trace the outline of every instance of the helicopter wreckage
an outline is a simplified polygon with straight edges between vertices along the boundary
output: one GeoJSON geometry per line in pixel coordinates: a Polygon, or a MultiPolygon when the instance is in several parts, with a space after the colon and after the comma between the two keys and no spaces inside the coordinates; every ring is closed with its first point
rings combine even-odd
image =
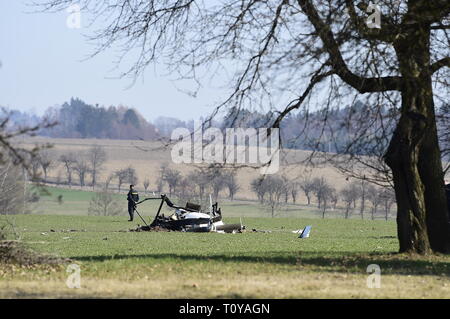
{"type": "Polygon", "coordinates": [[[170,231],[193,232],[206,232],[229,233],[242,233],[246,228],[241,224],[225,224],[222,219],[222,213],[217,203],[213,204],[211,202],[209,211],[203,212],[200,205],[188,202],[184,207],[175,205],[164,193],[158,198],[146,198],[139,202],[137,202],[134,210],[144,223],[144,225],[132,231],[170,231]],[[136,206],[141,204],[149,200],[161,200],[160,204],[155,217],[153,221],[149,224],[145,221],[136,209],[136,206]],[[164,204],[174,210],[174,213],[169,216],[164,216],[161,211],[164,204]]]}

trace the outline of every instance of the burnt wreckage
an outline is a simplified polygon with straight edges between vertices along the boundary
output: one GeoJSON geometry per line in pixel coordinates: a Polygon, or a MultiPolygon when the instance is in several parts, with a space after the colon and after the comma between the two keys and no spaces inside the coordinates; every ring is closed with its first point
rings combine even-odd
{"type": "Polygon", "coordinates": [[[168,197],[164,193],[158,198],[148,198],[136,203],[136,206],[148,200],[162,200],[153,221],[149,226],[135,208],[135,211],[145,224],[145,226],[140,227],[140,230],[149,231],[156,229],[164,229],[173,231],[196,232],[213,232],[232,233],[241,232],[246,228],[241,224],[224,224],[222,220],[222,213],[217,203],[210,205],[210,212],[202,212],[200,205],[188,202],[185,207],[178,206],[172,203],[168,197]],[[176,211],[174,213],[167,217],[160,213],[164,204],[165,204],[176,211]]]}

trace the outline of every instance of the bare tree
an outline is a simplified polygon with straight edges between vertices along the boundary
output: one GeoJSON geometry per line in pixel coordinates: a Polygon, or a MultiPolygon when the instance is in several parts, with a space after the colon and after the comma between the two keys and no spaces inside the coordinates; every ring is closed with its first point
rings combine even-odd
{"type": "Polygon", "coordinates": [[[118,189],[119,193],[121,191],[121,187],[125,182],[127,178],[127,174],[126,170],[122,169],[120,169],[115,171],[114,175],[117,179],[118,183],[118,189]]]}
{"type": "Polygon", "coordinates": [[[357,204],[358,200],[359,199],[361,194],[360,193],[360,187],[359,183],[355,182],[352,182],[349,187],[349,189],[353,194],[353,209],[356,209],[357,204]]]}
{"type": "Polygon", "coordinates": [[[291,191],[290,192],[291,184],[288,178],[284,175],[281,176],[281,177],[284,183],[284,203],[287,204],[288,202],[291,191]]]}
{"type": "Polygon", "coordinates": [[[164,181],[163,179],[159,178],[157,181],[157,185],[156,183],[157,187],[155,188],[157,188],[157,192],[161,193],[163,191],[164,181]]]}
{"type": "MultiPolygon", "coordinates": [[[[251,107],[258,104],[273,108],[275,117],[271,125],[277,129],[287,115],[302,108],[306,110],[323,104],[323,118],[322,125],[324,136],[339,138],[339,134],[324,130],[329,126],[326,115],[331,108],[353,100],[358,96],[367,100],[371,112],[358,111],[356,115],[361,117],[356,128],[347,127],[353,134],[348,136],[345,147],[340,147],[335,157],[345,154],[345,162],[358,161],[362,165],[367,162],[360,160],[369,153],[357,152],[362,144],[374,148],[391,172],[397,200],[398,234],[401,252],[409,251],[424,254],[450,251],[450,228],[444,189],[443,172],[435,113],[435,103],[442,103],[448,94],[450,61],[448,20],[450,13],[450,2],[446,0],[379,0],[377,14],[381,23],[368,14],[373,7],[365,0],[321,1],[317,0],[243,1],[200,2],[194,0],[146,1],[97,1],[81,0],[81,7],[102,18],[100,31],[92,37],[99,45],[97,53],[116,44],[122,44],[123,55],[139,52],[135,61],[123,74],[137,77],[150,64],[163,61],[182,78],[198,80],[197,69],[216,70],[225,61],[233,60],[232,73],[236,75],[231,94],[216,110],[215,115],[223,106],[251,107]],[[287,102],[280,106],[276,97],[287,102]],[[380,143],[363,143],[368,140],[380,143]]],[[[73,0],[43,0],[43,10],[65,10],[73,0]]],[[[308,128],[299,128],[299,135],[308,132],[308,128]]],[[[341,125],[340,130],[348,129],[341,125]]]]}
{"type": "Polygon", "coordinates": [[[311,196],[314,190],[314,184],[312,180],[308,178],[304,178],[300,183],[300,187],[304,193],[307,199],[307,205],[310,205],[311,203],[311,196]]]}
{"type": "Polygon", "coordinates": [[[63,165],[65,169],[66,172],[67,182],[70,188],[72,184],[72,178],[73,168],[76,162],[76,158],[74,153],[67,153],[69,154],[64,154],[60,156],[59,160],[63,165]]]}
{"type": "Polygon", "coordinates": [[[188,176],[189,180],[191,181],[193,189],[194,188],[198,188],[198,192],[199,198],[201,202],[204,200],[205,191],[207,190],[209,184],[209,180],[210,178],[205,169],[196,169],[195,171],[191,172],[188,176]]]}
{"type": "Polygon", "coordinates": [[[318,207],[322,212],[322,218],[325,218],[325,215],[327,208],[330,208],[333,201],[337,201],[337,198],[335,196],[335,189],[322,177],[320,178],[315,178],[312,180],[313,186],[313,191],[317,199],[318,203],[318,207]],[[336,198],[336,200],[333,199],[336,198]]]}
{"type": "Polygon", "coordinates": [[[90,171],[90,166],[87,158],[85,153],[80,153],[77,157],[73,166],[73,169],[78,176],[79,182],[81,187],[85,187],[85,182],[86,176],[90,171]]]}
{"type": "Polygon", "coordinates": [[[23,212],[26,205],[26,193],[25,186],[22,173],[19,167],[14,165],[10,162],[7,162],[0,166],[0,215],[11,215],[21,213],[23,212]]]}
{"type": "Polygon", "coordinates": [[[263,186],[266,191],[266,195],[264,198],[264,203],[270,211],[272,219],[274,217],[277,210],[283,205],[284,201],[284,196],[286,192],[286,186],[285,182],[281,177],[277,176],[270,176],[270,175],[264,178],[263,186]]]}
{"type": "Polygon", "coordinates": [[[113,173],[109,175],[108,176],[105,181],[105,189],[108,191],[112,181],[115,177],[115,174],[113,173]]]}
{"type": "MultiPolygon", "coordinates": [[[[51,145],[36,146],[31,149],[20,147],[16,142],[19,137],[34,136],[40,129],[53,127],[56,123],[46,119],[39,123],[33,126],[19,126],[14,124],[11,120],[11,112],[2,107],[0,110],[0,214],[11,214],[21,212],[25,212],[25,208],[27,201],[26,176],[31,174],[31,179],[35,180],[39,178],[37,157],[39,152],[50,147],[51,145]],[[34,169],[31,169],[31,163],[34,163],[34,169]]],[[[6,237],[7,230],[12,224],[8,218],[3,218],[0,222],[0,240],[6,237]]],[[[12,227],[13,232],[17,235],[14,227],[12,227]]]]}
{"type": "Polygon", "coordinates": [[[348,186],[342,189],[340,193],[342,201],[345,203],[345,216],[344,214],[345,219],[348,219],[352,212],[355,207],[355,204],[358,198],[359,194],[355,184],[353,183],[348,186]],[[352,208],[353,205],[353,209],[352,208]]]}
{"type": "Polygon", "coordinates": [[[136,185],[138,183],[138,179],[136,171],[132,166],[128,166],[127,168],[121,169],[115,171],[114,175],[117,179],[118,183],[118,190],[120,193],[121,189],[121,186],[125,183],[132,185],[136,185]]]}
{"type": "Polygon", "coordinates": [[[35,155],[37,156],[30,156],[30,159],[26,161],[30,172],[31,177],[30,175],[31,180],[35,182],[40,180],[41,178],[41,171],[42,167],[40,162],[39,159],[39,155],[35,155]]]}
{"type": "Polygon", "coordinates": [[[192,181],[187,177],[182,177],[179,181],[176,187],[176,191],[178,199],[181,201],[187,202],[191,201],[194,196],[195,196],[195,191],[193,187],[192,186],[192,181]]]}
{"type": "Polygon", "coordinates": [[[317,205],[319,210],[322,206],[322,201],[324,197],[325,192],[324,192],[328,185],[324,178],[322,177],[320,178],[316,177],[311,181],[313,186],[312,187],[312,191],[317,200],[317,205]]]}
{"type": "Polygon", "coordinates": [[[44,174],[44,181],[47,181],[47,177],[50,170],[56,166],[53,154],[51,154],[48,150],[44,150],[39,153],[39,154],[37,158],[40,165],[44,174]]]}
{"type": "Polygon", "coordinates": [[[300,189],[300,185],[299,183],[295,181],[291,181],[290,184],[290,188],[289,186],[291,196],[292,198],[293,203],[296,204],[297,199],[299,190],[300,189]]]}
{"type": "Polygon", "coordinates": [[[264,177],[260,177],[255,179],[251,182],[251,187],[252,189],[256,194],[260,203],[263,203],[264,202],[264,198],[267,191],[265,187],[266,186],[264,182],[264,177]]]}
{"type": "Polygon", "coordinates": [[[91,175],[92,177],[92,185],[93,189],[94,189],[97,182],[97,177],[107,159],[107,155],[105,150],[103,146],[97,145],[93,145],[87,152],[87,157],[89,162],[91,175]]]}
{"type": "Polygon", "coordinates": [[[162,178],[168,185],[169,187],[169,196],[171,196],[176,190],[177,184],[181,181],[182,177],[181,173],[177,170],[169,168],[164,169],[164,174],[162,178]]]}
{"type": "Polygon", "coordinates": [[[125,181],[131,185],[137,185],[138,183],[138,179],[136,170],[131,166],[128,166],[125,170],[125,177],[126,175],[125,181]]]}
{"type": "Polygon", "coordinates": [[[228,189],[229,197],[229,198],[232,202],[234,199],[235,194],[236,194],[240,187],[239,186],[236,179],[236,172],[234,171],[228,171],[230,172],[225,172],[223,176],[223,179],[225,187],[228,189]]]}
{"type": "Polygon", "coordinates": [[[367,190],[369,186],[368,182],[364,179],[360,181],[359,185],[359,189],[360,207],[360,213],[361,219],[364,219],[365,206],[367,199],[367,190]]]}
{"type": "Polygon", "coordinates": [[[162,163],[159,170],[159,176],[157,182],[157,192],[161,193],[163,190],[164,185],[165,181],[164,177],[165,173],[165,171],[168,167],[168,163],[162,163]]]}
{"type": "Polygon", "coordinates": [[[339,200],[339,198],[338,193],[334,187],[331,187],[330,196],[330,200],[332,207],[333,210],[336,210],[337,204],[339,200]]]}
{"type": "MultiPolygon", "coordinates": [[[[58,123],[50,119],[45,118],[39,123],[33,126],[23,126],[12,123],[11,118],[11,112],[1,106],[0,111],[0,164],[13,163],[13,165],[21,166],[27,170],[30,170],[30,161],[35,161],[39,153],[40,152],[51,147],[51,144],[37,145],[30,149],[20,147],[16,142],[18,137],[35,136],[40,130],[50,128],[55,126],[58,123]]],[[[34,173],[30,175],[37,177],[34,173]]]]}
{"type": "Polygon", "coordinates": [[[381,205],[382,201],[381,194],[381,190],[373,185],[369,185],[367,191],[367,198],[370,203],[371,203],[371,219],[374,220],[377,213],[377,208],[381,205]]]}
{"type": "Polygon", "coordinates": [[[150,184],[150,182],[148,178],[145,178],[144,182],[143,180],[143,184],[145,192],[146,194],[148,189],[148,188],[150,184]]]}
{"type": "Polygon", "coordinates": [[[396,204],[395,203],[395,195],[394,191],[390,188],[383,188],[381,191],[380,198],[382,202],[384,209],[385,220],[387,221],[389,217],[392,205],[396,204]]]}
{"type": "Polygon", "coordinates": [[[114,195],[108,192],[106,188],[99,192],[96,192],[90,202],[88,210],[88,215],[105,216],[115,216],[120,214],[124,211],[124,207],[118,199],[114,197],[114,195]]]}
{"type": "Polygon", "coordinates": [[[206,173],[206,177],[208,180],[209,186],[212,192],[213,200],[216,201],[218,200],[219,194],[226,186],[225,178],[226,180],[225,174],[223,170],[220,166],[212,165],[211,165],[207,168],[206,173]]]}

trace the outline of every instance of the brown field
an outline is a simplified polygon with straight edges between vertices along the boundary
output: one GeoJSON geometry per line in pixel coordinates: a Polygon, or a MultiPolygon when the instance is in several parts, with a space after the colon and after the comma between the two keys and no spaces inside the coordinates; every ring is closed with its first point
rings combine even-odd
{"type": "MultiPolygon", "coordinates": [[[[169,167],[179,170],[185,175],[196,168],[193,164],[176,164],[171,161],[170,148],[160,148],[162,143],[136,140],[81,139],[55,138],[34,137],[20,140],[19,144],[25,147],[49,143],[53,146],[50,150],[56,159],[62,154],[70,152],[80,154],[93,145],[102,145],[107,153],[108,159],[100,175],[99,181],[103,182],[113,171],[132,165],[136,170],[139,178],[137,189],[143,189],[143,181],[148,178],[150,182],[149,190],[155,189],[161,164],[167,163],[169,167]]],[[[331,166],[309,168],[300,162],[308,156],[308,151],[290,150],[285,150],[281,156],[281,162],[278,174],[283,174],[292,180],[300,180],[304,176],[317,177],[325,177],[327,181],[333,184],[335,188],[340,189],[349,183],[344,176],[331,166]]],[[[252,200],[257,198],[251,190],[250,185],[252,180],[260,175],[260,170],[248,167],[238,168],[237,176],[240,189],[235,199],[252,200]]],[[[60,164],[50,171],[49,175],[50,179],[56,179],[59,175],[62,181],[66,179],[64,168],[60,164]]],[[[302,193],[299,200],[303,201],[302,193]]],[[[226,196],[226,191],[221,195],[226,196]]],[[[78,181],[75,176],[75,183],[78,181]]]]}

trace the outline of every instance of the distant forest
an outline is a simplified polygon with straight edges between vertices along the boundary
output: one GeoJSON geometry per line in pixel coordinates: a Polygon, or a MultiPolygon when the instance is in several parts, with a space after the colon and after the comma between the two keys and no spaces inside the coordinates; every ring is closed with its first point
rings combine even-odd
{"type": "MultiPolygon", "coordinates": [[[[176,128],[182,127],[192,130],[194,126],[194,120],[185,121],[172,117],[158,117],[152,122],[147,121],[137,110],[123,106],[111,106],[107,107],[89,104],[78,98],[73,98],[60,106],[48,108],[43,116],[59,123],[55,127],[39,131],[37,135],[64,138],[135,139],[154,140],[162,138],[170,138],[172,131],[176,128]]],[[[384,133],[392,131],[398,115],[397,110],[387,109],[382,109],[376,114],[371,114],[370,108],[357,100],[354,105],[323,111],[312,112],[300,111],[288,114],[281,123],[280,128],[283,146],[287,148],[342,153],[350,152],[362,154],[373,155],[385,149],[388,138],[376,138],[378,127],[373,127],[374,137],[360,145],[351,145],[358,148],[357,152],[348,149],[348,142],[354,139],[353,132],[353,127],[374,117],[383,117],[384,133]]],[[[222,119],[214,121],[211,125],[222,129],[235,127],[248,128],[270,127],[278,114],[270,112],[266,113],[255,110],[245,110],[231,107],[222,119]]],[[[443,155],[447,155],[449,148],[448,117],[450,113],[450,105],[445,105],[437,109],[438,127],[443,155]]],[[[23,126],[36,124],[42,119],[38,116],[20,111],[3,108],[1,112],[9,112],[11,126],[23,126]]]]}

